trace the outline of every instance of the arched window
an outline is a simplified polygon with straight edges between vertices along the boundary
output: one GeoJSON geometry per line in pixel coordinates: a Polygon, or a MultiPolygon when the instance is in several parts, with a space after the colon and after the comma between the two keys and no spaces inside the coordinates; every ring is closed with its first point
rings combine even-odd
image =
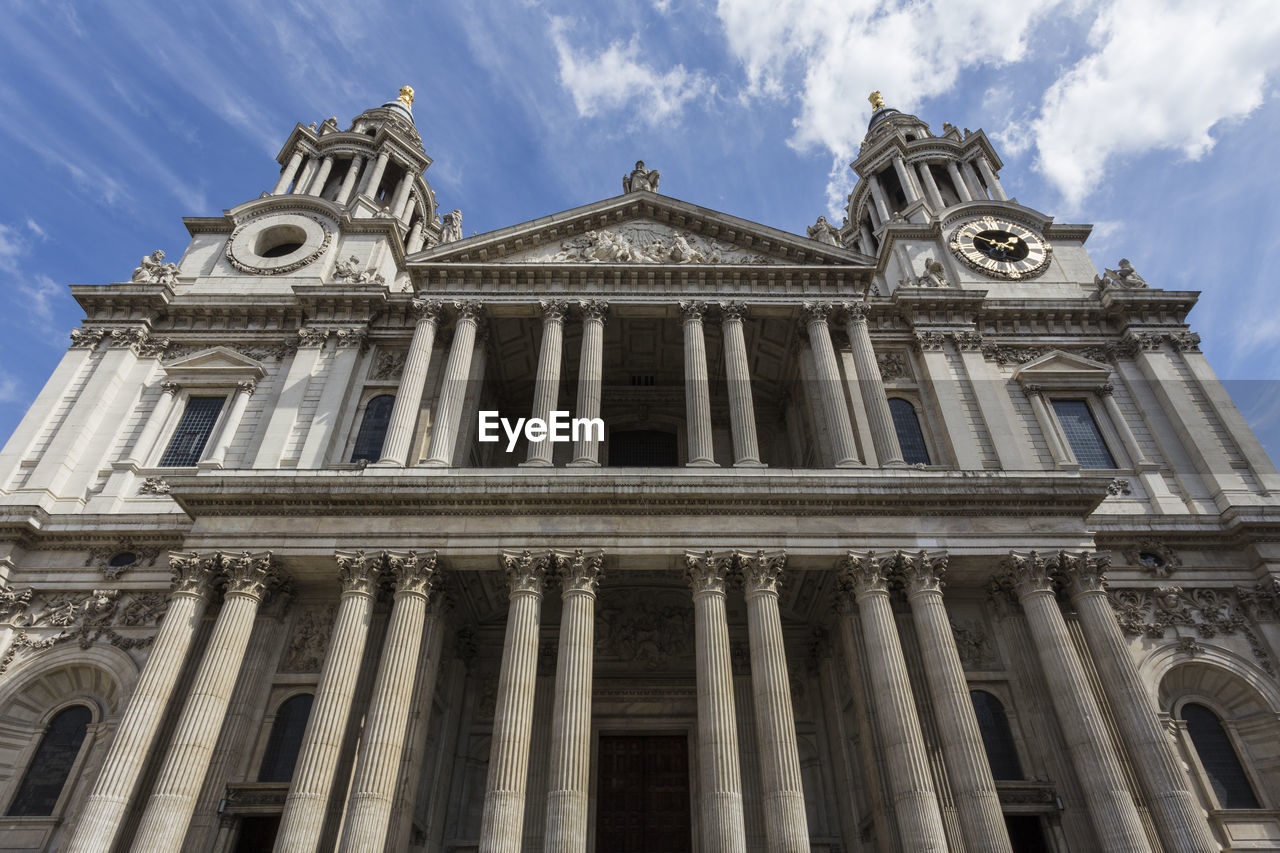
{"type": "Polygon", "coordinates": [[[1003,705],[993,694],[981,690],[975,690],[970,693],[986,753],[989,761],[994,780],[1020,780],[1024,778],[1013,737],[1003,705]]]}
{"type": "Polygon", "coordinates": [[[73,705],[59,712],[51,719],[8,810],[8,816],[45,816],[52,815],[86,736],[87,726],[92,718],[90,709],[82,705],[73,705]]]}
{"type": "Polygon", "coordinates": [[[1186,722],[1188,732],[1197,754],[1221,807],[1225,809],[1259,809],[1260,805],[1227,732],[1217,714],[1205,706],[1194,703],[1186,703],[1181,710],[1181,717],[1186,722]]]}
{"type": "Polygon", "coordinates": [[[923,433],[914,407],[910,401],[900,398],[890,398],[888,403],[904,461],[908,464],[931,464],[923,433]]]}
{"type": "Polygon", "coordinates": [[[299,694],[283,702],[278,708],[259,773],[258,782],[290,782],[301,745],[313,700],[313,694],[299,694]]]}
{"type": "Polygon", "coordinates": [[[368,400],[350,461],[355,462],[364,461],[375,462],[380,458],[395,398],[391,395],[381,395],[368,400]]]}

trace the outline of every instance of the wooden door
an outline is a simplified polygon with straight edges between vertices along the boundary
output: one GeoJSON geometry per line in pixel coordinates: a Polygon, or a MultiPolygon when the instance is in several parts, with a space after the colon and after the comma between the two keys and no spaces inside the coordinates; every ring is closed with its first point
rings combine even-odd
{"type": "Polygon", "coordinates": [[[692,853],[692,842],[687,738],[683,735],[628,735],[624,736],[601,736],[599,740],[599,779],[596,824],[596,852],[604,853],[692,853]]]}

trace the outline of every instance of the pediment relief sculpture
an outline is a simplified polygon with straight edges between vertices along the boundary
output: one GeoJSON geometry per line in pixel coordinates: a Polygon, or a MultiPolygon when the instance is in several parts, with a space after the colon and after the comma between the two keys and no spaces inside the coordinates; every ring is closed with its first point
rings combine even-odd
{"type": "Polygon", "coordinates": [[[551,247],[518,259],[522,262],[551,262],[665,264],[770,264],[776,261],[757,253],[738,249],[727,243],[672,229],[656,223],[618,225],[589,231],[561,242],[558,248],[551,247]]]}

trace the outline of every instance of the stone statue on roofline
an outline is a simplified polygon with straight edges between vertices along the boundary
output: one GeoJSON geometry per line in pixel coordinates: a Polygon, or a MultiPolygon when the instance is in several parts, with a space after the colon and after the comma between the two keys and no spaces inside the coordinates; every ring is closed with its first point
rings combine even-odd
{"type": "Polygon", "coordinates": [[[141,259],[140,264],[133,272],[131,281],[135,282],[164,284],[169,285],[175,284],[178,270],[177,265],[171,262],[164,262],[165,254],[163,250],[156,249],[148,256],[141,259]]]}
{"type": "Polygon", "coordinates": [[[451,212],[446,214],[442,218],[442,230],[440,242],[444,243],[454,242],[463,239],[462,226],[462,213],[460,209],[456,209],[451,212]]]}
{"type": "Polygon", "coordinates": [[[807,227],[807,237],[832,246],[841,246],[839,230],[834,226],[823,216],[819,216],[815,224],[807,227]]]}
{"type": "Polygon", "coordinates": [[[1118,269],[1106,269],[1103,275],[1095,276],[1095,283],[1101,290],[1113,287],[1124,289],[1140,289],[1149,287],[1148,283],[1135,270],[1128,258],[1122,258],[1119,262],[1118,269]]]}
{"type": "Polygon", "coordinates": [[[643,161],[637,161],[634,169],[629,176],[623,176],[623,187],[624,193],[642,191],[657,192],[660,174],[657,170],[646,169],[643,161]]]}

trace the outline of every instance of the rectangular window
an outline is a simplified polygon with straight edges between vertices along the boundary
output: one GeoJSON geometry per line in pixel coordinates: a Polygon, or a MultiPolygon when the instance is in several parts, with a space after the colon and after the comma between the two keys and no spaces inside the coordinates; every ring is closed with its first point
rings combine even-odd
{"type": "Polygon", "coordinates": [[[181,419],[159,464],[163,467],[184,467],[195,466],[200,459],[225,401],[225,397],[192,397],[188,400],[181,419]]]}
{"type": "Polygon", "coordinates": [[[1117,467],[1114,459],[1107,446],[1086,400],[1052,400],[1053,409],[1078,463],[1085,469],[1113,469],[1117,467]]]}

